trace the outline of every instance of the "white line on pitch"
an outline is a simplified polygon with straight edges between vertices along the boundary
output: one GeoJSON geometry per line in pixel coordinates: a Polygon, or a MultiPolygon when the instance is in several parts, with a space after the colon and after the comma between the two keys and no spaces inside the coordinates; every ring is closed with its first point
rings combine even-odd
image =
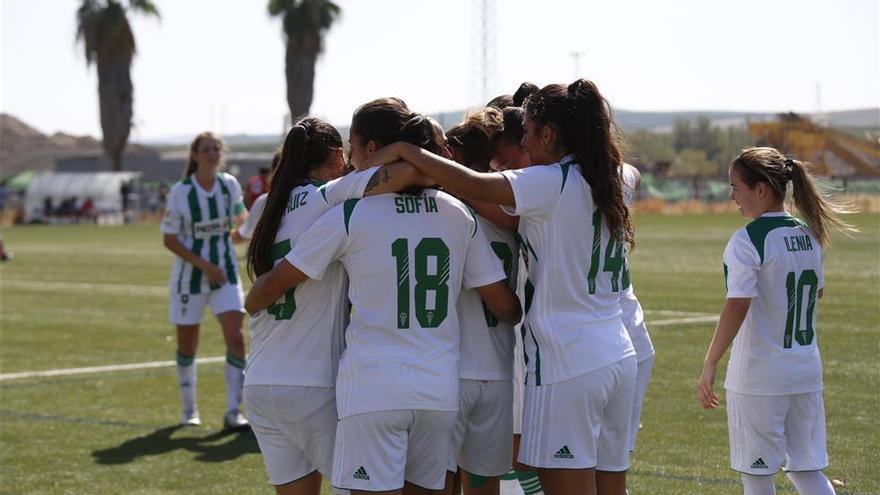
{"type": "Polygon", "coordinates": [[[88,291],[94,293],[118,294],[123,295],[144,295],[167,296],[169,288],[165,287],[140,285],[83,283],[71,282],[38,281],[28,280],[9,280],[7,279],[0,282],[0,286],[4,289],[19,289],[71,291],[88,291]]]}
{"type": "MultiPolygon", "coordinates": [[[[61,369],[0,374],[0,381],[28,378],[41,377],[68,376],[72,375],[156,368],[176,366],[176,361],[155,361],[150,362],[92,367],[61,369]]],[[[650,321],[646,322],[649,328],[654,327],[698,323],[717,322],[719,317],[715,315],[707,315],[702,316],[650,321]]],[[[198,364],[216,363],[224,361],[226,357],[220,356],[195,359],[198,364]]]]}
{"type": "MultiPolygon", "coordinates": [[[[146,369],[176,366],[176,361],[155,361],[153,362],[148,362],[92,367],[61,369],[0,374],[0,381],[26,378],[64,376],[83,374],[111,372],[116,371],[146,369]]],[[[196,359],[197,364],[203,364],[223,362],[226,358],[222,356],[217,356],[213,357],[205,357],[196,359]]]]}
{"type": "Polygon", "coordinates": [[[661,320],[651,321],[647,321],[647,325],[650,329],[651,327],[677,325],[692,323],[699,323],[718,322],[719,316],[717,315],[706,316],[702,316],[683,318],[661,320]]]}

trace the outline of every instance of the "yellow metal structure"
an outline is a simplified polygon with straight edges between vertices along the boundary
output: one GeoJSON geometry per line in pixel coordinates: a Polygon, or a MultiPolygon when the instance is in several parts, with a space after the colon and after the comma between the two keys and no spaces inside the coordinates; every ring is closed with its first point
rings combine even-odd
{"type": "Polygon", "coordinates": [[[838,130],[817,125],[808,118],[794,113],[779,114],[778,120],[767,122],[749,122],[748,127],[755,144],[774,147],[803,161],[812,163],[812,172],[824,176],[865,176],[876,177],[880,176],[880,143],[858,139],[838,130]]]}

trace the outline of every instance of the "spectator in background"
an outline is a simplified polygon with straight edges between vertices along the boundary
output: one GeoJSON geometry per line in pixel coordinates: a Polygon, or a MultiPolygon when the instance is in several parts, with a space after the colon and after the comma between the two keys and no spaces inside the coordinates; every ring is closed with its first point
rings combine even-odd
{"type": "MultiPolygon", "coordinates": [[[[244,197],[245,206],[250,210],[255,200],[260,196],[268,191],[268,179],[270,168],[268,167],[261,167],[259,170],[259,175],[252,176],[247,181],[244,197]]],[[[273,158],[273,166],[275,162],[277,158],[273,158]]]]}
{"type": "Polygon", "coordinates": [[[87,223],[97,223],[97,212],[94,201],[92,197],[87,197],[80,208],[79,215],[77,222],[78,223],[84,219],[87,223]]]}
{"type": "Polygon", "coordinates": [[[124,215],[127,211],[128,212],[130,204],[131,184],[128,182],[123,182],[120,188],[120,192],[122,204],[122,211],[124,215]]]}

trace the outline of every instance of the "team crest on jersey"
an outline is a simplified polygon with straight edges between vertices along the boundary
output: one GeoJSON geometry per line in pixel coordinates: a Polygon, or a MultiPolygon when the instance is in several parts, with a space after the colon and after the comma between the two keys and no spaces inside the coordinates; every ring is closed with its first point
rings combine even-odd
{"type": "Polygon", "coordinates": [[[408,326],[408,319],[409,315],[405,312],[401,312],[398,317],[399,321],[399,325],[398,328],[407,328],[408,326]]]}

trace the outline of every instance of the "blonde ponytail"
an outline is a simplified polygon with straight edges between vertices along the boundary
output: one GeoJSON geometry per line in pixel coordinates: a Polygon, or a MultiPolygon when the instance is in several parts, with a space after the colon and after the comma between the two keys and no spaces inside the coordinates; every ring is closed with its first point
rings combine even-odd
{"type": "Polygon", "coordinates": [[[792,197],[794,205],[799,211],[822,247],[826,248],[830,241],[829,224],[846,234],[858,232],[855,227],[841,220],[838,215],[857,212],[855,208],[832,200],[817,187],[815,180],[803,162],[785,156],[773,147],[753,147],[744,150],[733,162],[731,166],[738,168],[745,183],[752,189],[759,182],[764,182],[771,188],[780,200],[785,200],[788,182],[792,184],[792,197]]]}
{"type": "Polygon", "coordinates": [[[799,211],[822,247],[826,248],[830,242],[829,224],[845,233],[855,233],[859,230],[852,225],[841,220],[838,215],[854,213],[858,211],[853,207],[842,203],[835,202],[817,188],[813,176],[807,169],[804,163],[798,160],[786,158],[786,169],[790,168],[790,175],[792,186],[792,197],[794,205],[799,211]]]}

